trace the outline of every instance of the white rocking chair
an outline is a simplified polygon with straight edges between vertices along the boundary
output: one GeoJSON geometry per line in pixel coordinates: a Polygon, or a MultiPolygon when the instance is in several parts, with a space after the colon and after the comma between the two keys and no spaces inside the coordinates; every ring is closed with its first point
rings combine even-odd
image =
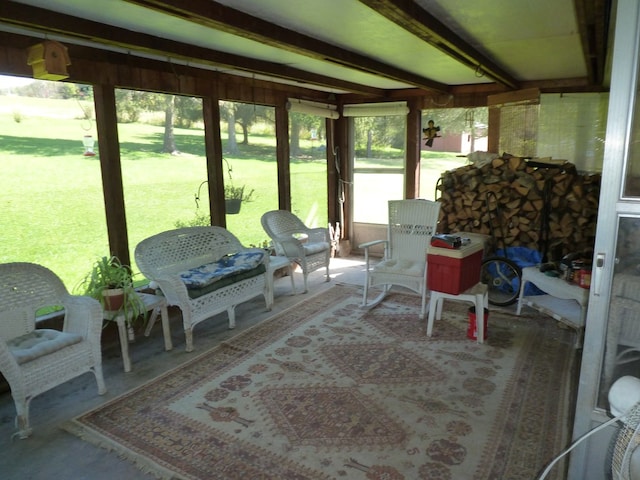
{"type": "Polygon", "coordinates": [[[360,244],[359,248],[364,249],[366,273],[362,307],[372,308],[381,302],[393,285],[405,287],[421,295],[422,302],[420,315],[420,319],[424,319],[426,311],[427,278],[426,263],[426,251],[432,236],[436,231],[440,207],[440,203],[417,199],[395,200],[388,202],[389,214],[389,221],[386,240],[377,240],[360,244]],[[371,264],[369,248],[384,243],[384,255],[381,261],[374,265],[371,264]],[[382,292],[372,301],[368,301],[369,288],[377,285],[383,285],[382,292]]]}
{"type": "Polygon", "coordinates": [[[16,409],[17,437],[27,438],[32,432],[29,422],[29,405],[34,397],[82,374],[92,371],[97,382],[99,395],[106,392],[101,363],[101,340],[103,313],[98,301],[87,296],[70,295],[63,283],[53,272],[42,266],[30,263],[9,263],[0,265],[0,366],[0,370],[10,386],[16,409]],[[63,330],[36,329],[36,313],[40,308],[58,306],[65,308],[63,330]]]}

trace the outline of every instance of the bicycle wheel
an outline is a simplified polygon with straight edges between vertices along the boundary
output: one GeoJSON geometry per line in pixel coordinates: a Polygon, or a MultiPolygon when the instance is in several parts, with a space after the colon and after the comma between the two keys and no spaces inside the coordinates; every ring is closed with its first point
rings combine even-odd
{"type": "Polygon", "coordinates": [[[481,282],[488,285],[488,300],[490,304],[498,306],[506,306],[514,304],[517,300],[519,293],[522,273],[520,267],[512,261],[504,257],[495,256],[484,259],[481,266],[481,282]]]}

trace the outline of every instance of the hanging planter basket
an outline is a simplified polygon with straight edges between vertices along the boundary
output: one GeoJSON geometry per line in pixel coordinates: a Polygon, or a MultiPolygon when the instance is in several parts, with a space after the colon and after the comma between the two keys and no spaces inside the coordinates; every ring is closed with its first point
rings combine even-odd
{"type": "Polygon", "coordinates": [[[240,211],[241,207],[242,199],[225,199],[225,209],[227,214],[238,214],[240,211]]]}

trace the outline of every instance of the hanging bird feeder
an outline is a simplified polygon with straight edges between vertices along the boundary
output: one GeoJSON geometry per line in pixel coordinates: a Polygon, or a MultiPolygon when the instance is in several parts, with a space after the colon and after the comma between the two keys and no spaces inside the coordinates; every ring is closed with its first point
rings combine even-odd
{"type": "Polygon", "coordinates": [[[94,148],[95,142],[95,141],[91,135],[85,135],[83,138],[83,144],[85,148],[84,156],[95,156],[94,148]]]}

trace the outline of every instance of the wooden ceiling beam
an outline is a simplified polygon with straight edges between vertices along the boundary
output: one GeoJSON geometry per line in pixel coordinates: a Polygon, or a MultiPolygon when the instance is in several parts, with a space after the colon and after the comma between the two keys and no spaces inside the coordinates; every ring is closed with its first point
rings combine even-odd
{"type": "Polygon", "coordinates": [[[588,74],[589,82],[594,85],[602,85],[605,78],[605,62],[608,46],[608,36],[611,8],[611,0],[574,0],[575,9],[582,47],[588,74]]]}
{"type": "Polygon", "coordinates": [[[291,82],[315,85],[329,89],[357,93],[364,95],[378,97],[384,95],[384,90],[300,70],[284,65],[226,53],[140,33],[50,11],[42,8],[11,2],[1,2],[0,7],[0,22],[16,26],[37,34],[55,34],[65,38],[69,43],[91,43],[95,47],[103,46],[107,49],[128,53],[133,56],[145,55],[178,60],[191,65],[201,65],[230,74],[226,70],[233,70],[253,75],[262,75],[291,82]]]}
{"type": "MultiPolygon", "coordinates": [[[[136,58],[124,53],[101,50],[91,47],[70,44],[67,49],[72,62],[69,68],[70,75],[64,82],[88,84],[106,84],[121,88],[127,88],[174,94],[194,96],[210,96],[213,88],[217,91],[216,95],[225,100],[276,106],[282,96],[286,96],[319,102],[328,102],[333,95],[320,90],[222,73],[196,67],[177,64],[167,69],[167,62],[140,57],[136,58]]],[[[0,32],[0,75],[14,75],[24,77],[33,77],[32,67],[27,64],[27,51],[30,46],[38,42],[38,38],[4,32],[0,32]]],[[[362,98],[379,98],[375,97],[361,95],[362,98]]]]}
{"type": "Polygon", "coordinates": [[[177,2],[158,0],[126,0],[127,2],[147,8],[154,9],[168,15],[231,34],[322,61],[327,61],[350,68],[391,79],[431,91],[447,93],[449,86],[381,62],[289,29],[282,27],[211,0],[184,0],[177,2]]]}
{"type": "Polygon", "coordinates": [[[416,36],[450,56],[501,84],[513,89],[519,89],[519,82],[510,74],[457,35],[436,18],[425,10],[414,0],[358,0],[412,34],[416,36]]]}

